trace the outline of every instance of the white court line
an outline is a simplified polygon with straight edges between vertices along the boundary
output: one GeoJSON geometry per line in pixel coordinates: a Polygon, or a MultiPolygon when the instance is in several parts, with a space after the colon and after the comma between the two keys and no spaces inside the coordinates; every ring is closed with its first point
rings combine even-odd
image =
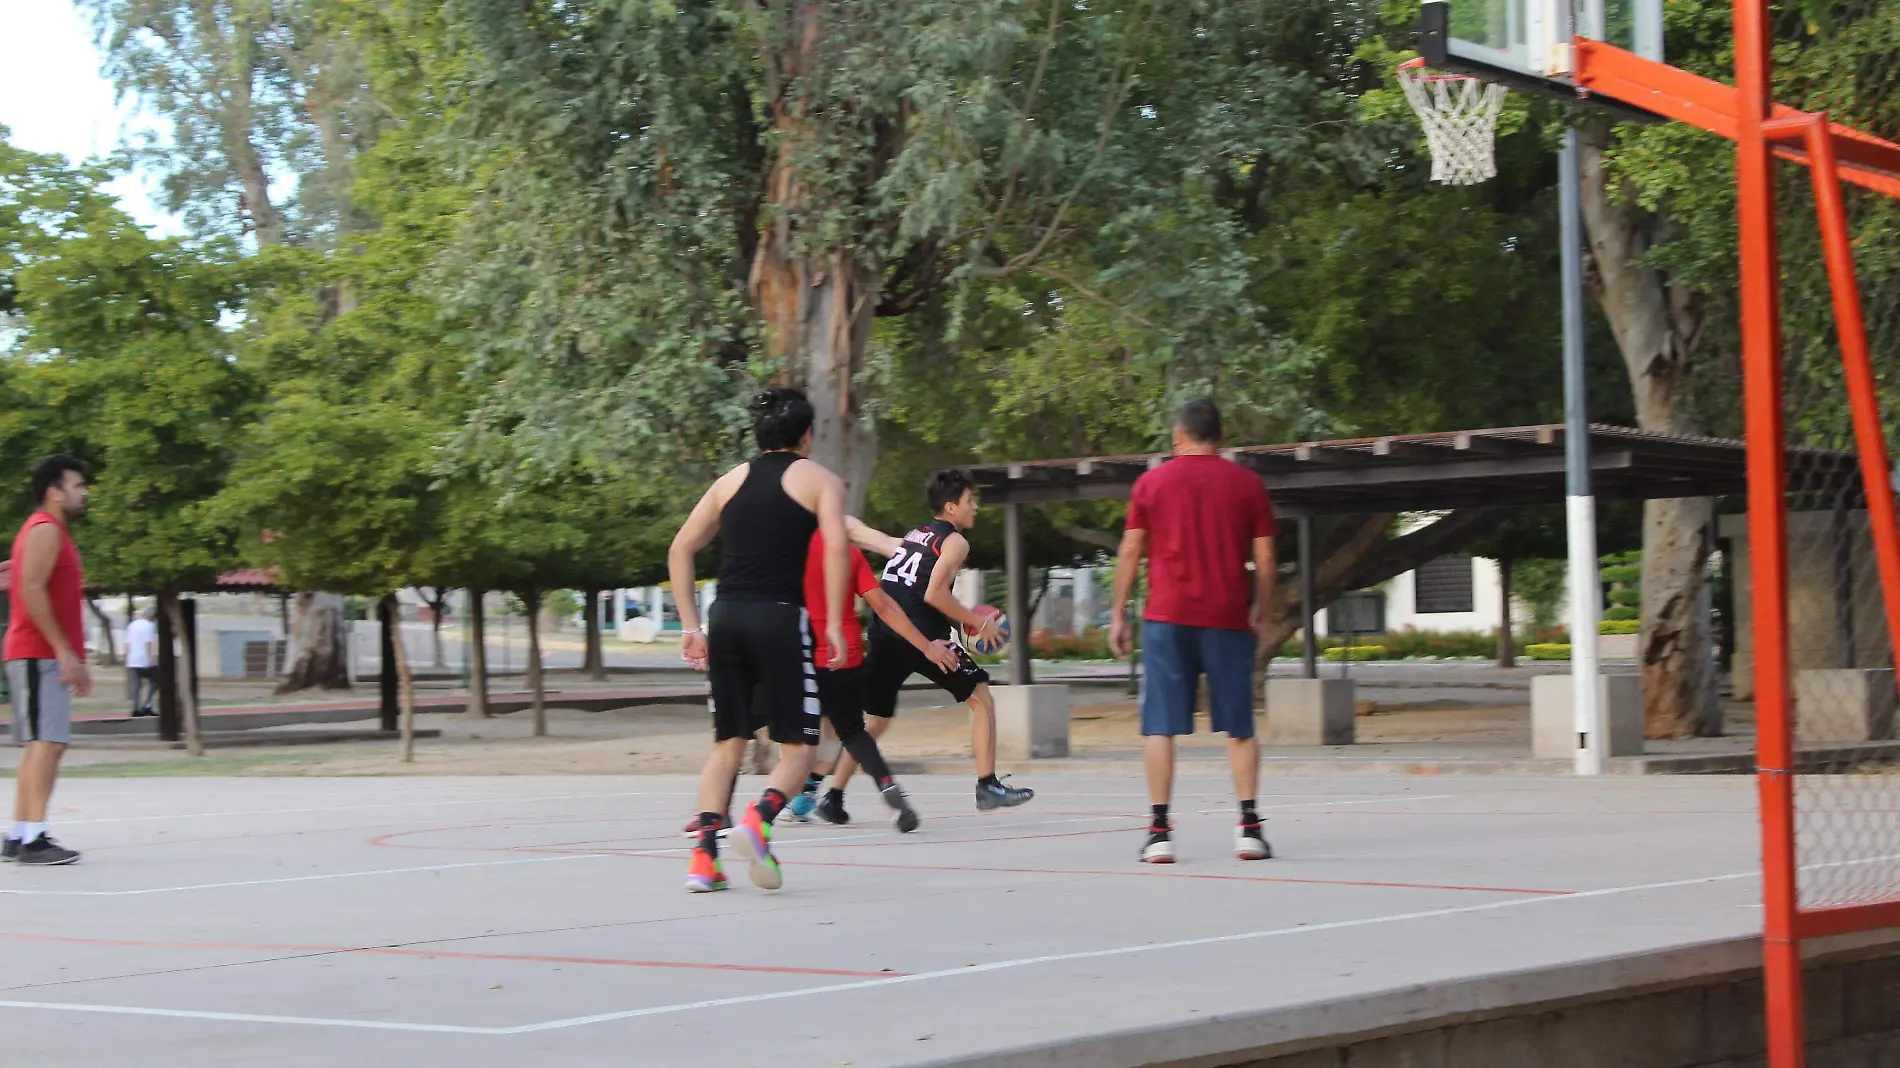
{"type": "MultiPolygon", "coordinates": [[[[629,856],[663,856],[690,850],[688,843],[650,849],[576,854],[359,871],[120,890],[56,890],[0,888],[0,895],[57,897],[64,896],[95,897],[141,896],[177,892],[275,885],[385,875],[629,856]]],[[[779,848],[884,839],[897,839],[947,845],[989,843],[995,839],[970,840],[922,838],[890,831],[811,838],[787,837],[774,842],[779,848]]],[[[1096,822],[1138,821],[1145,818],[1131,813],[1093,817],[1005,823],[998,826],[1008,829],[1096,822]]],[[[1314,802],[1263,806],[1264,810],[1384,803],[1392,799],[1314,802]]],[[[1406,800],[1431,800],[1451,798],[1456,795],[1426,795],[1406,800]]]]}
{"type": "Polygon", "coordinates": [[[107,897],[137,896],[185,891],[234,888],[319,881],[371,876],[570,861],[621,856],[626,854],[606,853],[581,854],[524,858],[334,873],[149,888],[112,890],[64,890],[0,889],[0,895],[107,897]]]}
{"type": "Polygon", "coordinates": [[[1567,895],[1513,898],[1489,903],[1138,945],[1016,959],[901,976],[751,995],[626,1010],[508,1027],[484,1027],[325,1018],[260,1015],[106,1005],[0,1001],[0,1008],[9,1008],[164,1017],[199,1020],[498,1036],[527,1034],[705,1009],[862,990],[1047,964],[1126,956],[1153,952],[1494,911],[1515,907],[1703,885],[1759,877],[1759,871],[1746,872],[1585,891],[1567,895]]]}
{"type": "Polygon", "coordinates": [[[435,801],[410,801],[327,807],[315,807],[269,810],[254,810],[173,815],[153,815],[58,821],[61,826],[91,825],[166,820],[178,820],[356,811],[389,808],[432,807],[479,804],[523,804],[572,800],[584,800],[649,796],[670,796],[664,793],[636,792],[553,796],[522,798],[493,797],[485,798],[435,801]]]}

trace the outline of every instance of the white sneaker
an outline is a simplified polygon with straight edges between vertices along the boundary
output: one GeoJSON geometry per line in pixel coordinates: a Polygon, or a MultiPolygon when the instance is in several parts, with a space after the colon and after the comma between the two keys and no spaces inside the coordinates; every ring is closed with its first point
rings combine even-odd
{"type": "Polygon", "coordinates": [[[1139,854],[1140,862],[1151,864],[1175,864],[1176,856],[1171,837],[1165,832],[1151,832],[1149,838],[1139,854]]]}
{"type": "Polygon", "coordinates": [[[1257,827],[1252,834],[1244,827],[1237,827],[1235,834],[1235,849],[1237,858],[1241,860],[1251,860],[1270,859],[1272,855],[1271,848],[1259,833],[1257,827]]]}

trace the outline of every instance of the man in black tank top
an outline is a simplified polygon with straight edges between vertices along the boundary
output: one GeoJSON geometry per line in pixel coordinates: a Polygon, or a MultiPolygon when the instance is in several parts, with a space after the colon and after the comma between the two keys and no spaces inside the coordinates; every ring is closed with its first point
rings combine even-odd
{"type": "Polygon", "coordinates": [[[668,565],[675,592],[696,590],[694,556],[718,536],[721,547],[718,596],[702,631],[694,596],[678,596],[683,659],[709,674],[715,744],[702,773],[699,791],[699,839],[690,859],[686,888],[697,893],[727,888],[718,857],[719,831],[748,738],[763,728],[780,747],[780,759],[763,797],[739,816],[730,839],[758,887],[778,889],[783,873],[771,850],[772,822],[805,781],[820,734],[820,711],[813,662],[813,637],[805,608],[803,579],[814,531],[824,532],[828,649],[841,662],[844,648],[840,624],[849,574],[843,511],[844,487],[836,476],[808,458],[814,412],[802,393],[778,388],[761,395],[751,406],[760,455],[722,476],[702,497],[672,543],[668,565]]]}
{"type": "MultiPolygon", "coordinates": [[[[849,528],[858,547],[889,557],[881,576],[881,585],[927,640],[948,640],[955,628],[977,636],[996,624],[994,617],[982,617],[956,600],[950,586],[968,555],[969,543],[961,532],[974,526],[978,511],[973,478],[967,471],[940,471],[926,482],[926,499],[934,518],[897,540],[853,521],[849,528]]],[[[959,667],[951,672],[939,667],[876,620],[867,638],[865,700],[868,732],[880,738],[891,723],[902,686],[912,674],[923,675],[971,710],[972,746],[978,776],[974,795],[978,811],[1021,805],[1035,796],[1033,790],[1004,785],[995,774],[995,720],[987,673],[958,645],[959,667]]],[[[822,818],[843,810],[843,789],[856,764],[847,756],[839,760],[834,787],[816,811],[822,818]]]]}

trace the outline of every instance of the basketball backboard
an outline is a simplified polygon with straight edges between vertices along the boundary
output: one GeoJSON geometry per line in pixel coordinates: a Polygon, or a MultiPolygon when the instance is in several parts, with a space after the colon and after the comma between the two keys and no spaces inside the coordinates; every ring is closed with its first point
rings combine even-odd
{"type": "Polygon", "coordinates": [[[1526,89],[1569,91],[1571,66],[1570,47],[1571,35],[1601,40],[1651,60],[1662,61],[1662,0],[1427,0],[1422,6],[1420,52],[1431,67],[1464,73],[1526,89]]]}

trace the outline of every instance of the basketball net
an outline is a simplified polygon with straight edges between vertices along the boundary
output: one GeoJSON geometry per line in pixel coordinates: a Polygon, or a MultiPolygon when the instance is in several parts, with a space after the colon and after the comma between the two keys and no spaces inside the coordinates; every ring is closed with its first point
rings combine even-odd
{"type": "Polygon", "coordinates": [[[1502,84],[1486,83],[1467,76],[1432,73],[1425,68],[1423,59],[1414,59],[1400,66],[1397,73],[1404,92],[1425,131],[1433,161],[1432,180],[1446,184],[1463,185],[1480,183],[1496,176],[1494,149],[1495,129],[1507,89],[1502,84]]]}

